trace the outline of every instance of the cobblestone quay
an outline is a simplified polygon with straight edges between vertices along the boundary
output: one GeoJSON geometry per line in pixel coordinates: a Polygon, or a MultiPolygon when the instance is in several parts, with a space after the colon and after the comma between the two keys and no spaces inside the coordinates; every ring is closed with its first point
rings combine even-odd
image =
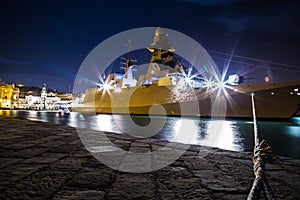
{"type": "MultiPolygon", "coordinates": [[[[182,156],[170,165],[159,170],[147,173],[127,173],[114,170],[106,166],[93,157],[83,146],[75,128],[47,123],[30,121],[26,119],[11,118],[0,116],[0,142],[1,146],[0,153],[0,199],[119,199],[231,199],[246,199],[252,185],[254,177],[252,167],[252,153],[243,153],[227,151],[215,148],[203,158],[198,156],[199,146],[192,145],[182,156]]],[[[300,161],[285,157],[280,157],[274,165],[266,164],[266,171],[271,186],[279,199],[300,199],[300,161]]],[[[154,139],[149,140],[133,139],[120,134],[106,133],[109,139],[123,145],[123,148],[129,150],[136,147],[152,150],[154,146],[164,146],[167,142],[154,139]]]]}

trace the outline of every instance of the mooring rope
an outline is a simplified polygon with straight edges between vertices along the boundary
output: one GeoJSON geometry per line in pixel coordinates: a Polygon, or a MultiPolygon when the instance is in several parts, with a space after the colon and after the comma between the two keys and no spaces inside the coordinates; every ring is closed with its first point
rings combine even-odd
{"type": "Polygon", "coordinates": [[[262,140],[262,142],[259,142],[259,138],[257,125],[256,120],[255,106],[254,97],[254,93],[251,94],[252,106],[253,115],[254,131],[254,137],[255,143],[253,161],[254,165],[253,169],[254,169],[255,178],[250,192],[247,199],[249,200],[253,200],[260,199],[261,192],[263,193],[264,199],[275,199],[275,195],[270,186],[265,173],[265,163],[272,163],[276,158],[276,157],[272,152],[270,147],[265,140],[262,140]]]}

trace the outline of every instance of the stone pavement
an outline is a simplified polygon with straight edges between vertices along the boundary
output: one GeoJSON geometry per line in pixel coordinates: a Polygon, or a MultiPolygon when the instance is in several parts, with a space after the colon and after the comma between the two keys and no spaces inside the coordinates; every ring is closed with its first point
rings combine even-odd
{"type": "MultiPolygon", "coordinates": [[[[47,123],[30,121],[25,119],[12,118],[0,116],[0,199],[135,199],[246,199],[252,185],[254,177],[252,169],[252,153],[238,153],[214,148],[204,157],[198,157],[199,147],[192,145],[182,156],[170,165],[159,170],[146,173],[129,173],[117,171],[106,166],[93,157],[84,147],[75,128],[47,123]]],[[[284,157],[280,157],[274,165],[266,165],[267,173],[271,186],[279,199],[300,199],[300,161],[284,157]]],[[[115,141],[119,144],[123,144],[123,148],[129,150],[134,147],[143,148],[153,152],[154,146],[165,146],[167,142],[154,139],[148,140],[135,139],[122,135],[107,133],[107,137],[113,142],[115,141]]]]}

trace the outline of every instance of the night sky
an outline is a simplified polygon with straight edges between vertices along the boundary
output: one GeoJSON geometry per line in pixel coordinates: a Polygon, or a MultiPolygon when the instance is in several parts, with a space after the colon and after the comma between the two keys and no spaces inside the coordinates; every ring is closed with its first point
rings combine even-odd
{"type": "Polygon", "coordinates": [[[280,81],[300,81],[300,26],[299,1],[253,0],[211,0],[147,1],[75,1],[69,0],[53,1],[23,1],[1,0],[0,8],[0,82],[11,83],[20,82],[28,86],[42,86],[43,83],[47,83],[47,87],[65,92],[69,92],[69,86],[73,86],[77,71],[85,58],[94,47],[109,37],[126,30],[141,27],[164,27],[184,33],[199,42],[211,55],[213,59],[221,70],[228,60],[230,53],[234,55],[230,64],[230,71],[242,74],[248,71],[252,71],[246,76],[255,77],[254,82],[263,82],[265,76],[269,76],[273,82],[280,81]]]}

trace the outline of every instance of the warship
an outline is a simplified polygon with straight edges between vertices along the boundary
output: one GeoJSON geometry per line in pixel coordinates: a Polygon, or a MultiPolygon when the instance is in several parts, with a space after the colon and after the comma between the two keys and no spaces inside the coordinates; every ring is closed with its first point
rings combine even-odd
{"type": "Polygon", "coordinates": [[[256,102],[256,112],[258,118],[281,119],[286,119],[290,118],[300,110],[300,82],[294,81],[295,82],[251,83],[252,84],[245,83],[245,78],[236,74],[230,75],[227,81],[221,81],[212,76],[207,76],[209,69],[204,66],[201,72],[194,73],[192,68],[185,69],[176,59],[175,48],[168,42],[168,35],[165,29],[161,28],[156,28],[154,40],[147,49],[151,52],[151,60],[148,66],[147,73],[141,74],[137,79],[133,75],[133,70],[139,70],[139,66],[132,64],[135,62],[128,56],[125,61],[125,72],[121,77],[114,73],[108,75],[106,79],[99,81],[98,87],[92,88],[88,88],[85,92],[83,104],[74,106],[73,110],[81,112],[91,112],[99,114],[161,115],[174,116],[223,117],[252,118],[251,99],[251,94],[254,93],[256,102]]]}

